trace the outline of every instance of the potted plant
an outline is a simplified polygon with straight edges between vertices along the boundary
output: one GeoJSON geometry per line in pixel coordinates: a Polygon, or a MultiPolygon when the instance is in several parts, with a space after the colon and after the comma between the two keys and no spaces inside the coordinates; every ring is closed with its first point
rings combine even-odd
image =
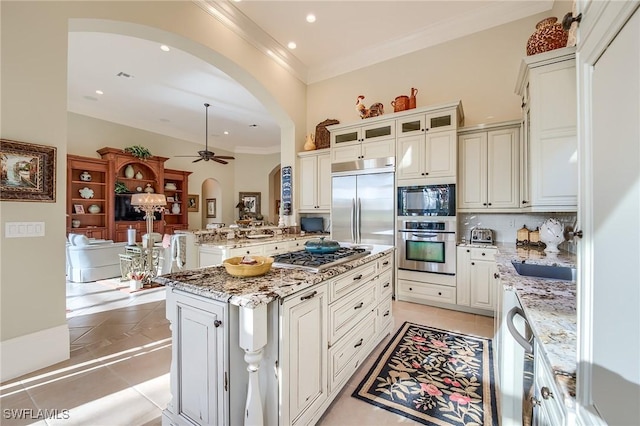
{"type": "Polygon", "coordinates": [[[152,155],[148,149],[142,146],[136,145],[128,147],[125,147],[123,151],[132,155],[137,158],[141,159],[142,160],[146,159],[152,156],[152,155]]]}
{"type": "Polygon", "coordinates": [[[129,191],[125,183],[118,181],[116,181],[115,184],[115,193],[120,194],[129,192],[129,191]]]}

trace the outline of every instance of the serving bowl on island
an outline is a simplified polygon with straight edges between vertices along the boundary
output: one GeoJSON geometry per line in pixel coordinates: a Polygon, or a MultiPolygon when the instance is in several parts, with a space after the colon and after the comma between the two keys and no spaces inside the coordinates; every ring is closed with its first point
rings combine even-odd
{"type": "Polygon", "coordinates": [[[247,262],[247,258],[242,256],[229,258],[224,260],[223,264],[227,272],[231,275],[237,277],[253,277],[263,275],[267,273],[270,270],[274,260],[272,257],[256,256],[251,256],[251,259],[256,263],[243,263],[243,259],[247,262]]]}

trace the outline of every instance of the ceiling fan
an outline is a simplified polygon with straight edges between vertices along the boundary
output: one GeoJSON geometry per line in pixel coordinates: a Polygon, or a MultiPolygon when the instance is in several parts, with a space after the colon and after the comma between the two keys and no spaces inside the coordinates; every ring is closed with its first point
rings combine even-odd
{"type": "Polygon", "coordinates": [[[208,150],[208,109],[210,104],[204,102],[206,118],[205,125],[205,150],[198,151],[198,156],[193,156],[179,155],[176,157],[199,157],[192,163],[198,162],[203,160],[206,161],[212,160],[219,163],[224,164],[228,164],[227,160],[232,160],[236,158],[232,156],[216,156],[214,152],[208,150]]]}

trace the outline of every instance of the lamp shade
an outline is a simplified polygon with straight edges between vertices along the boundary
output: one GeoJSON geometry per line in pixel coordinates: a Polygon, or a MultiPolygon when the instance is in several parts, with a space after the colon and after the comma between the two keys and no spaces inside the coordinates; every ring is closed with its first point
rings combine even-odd
{"type": "Polygon", "coordinates": [[[164,194],[150,193],[141,193],[139,194],[133,194],[131,198],[131,206],[167,206],[166,198],[164,194]]]}

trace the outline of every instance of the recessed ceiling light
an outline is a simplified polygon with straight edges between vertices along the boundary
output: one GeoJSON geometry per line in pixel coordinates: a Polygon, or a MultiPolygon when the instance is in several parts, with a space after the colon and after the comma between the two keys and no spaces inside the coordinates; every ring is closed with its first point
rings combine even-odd
{"type": "Polygon", "coordinates": [[[170,51],[170,50],[169,46],[165,45],[161,45],[160,48],[162,50],[166,52],[170,51]]]}
{"type": "Polygon", "coordinates": [[[308,23],[312,23],[316,21],[316,16],[313,14],[311,13],[306,16],[306,20],[308,23]]]}
{"type": "Polygon", "coordinates": [[[226,135],[230,134],[229,133],[229,131],[224,131],[223,133],[226,135]]]}
{"type": "Polygon", "coordinates": [[[103,95],[105,93],[101,90],[96,90],[95,93],[99,95],[103,95]]]}
{"type": "Polygon", "coordinates": [[[290,42],[289,42],[287,46],[288,46],[288,48],[293,50],[294,49],[297,47],[296,43],[292,41],[290,42]]]}

